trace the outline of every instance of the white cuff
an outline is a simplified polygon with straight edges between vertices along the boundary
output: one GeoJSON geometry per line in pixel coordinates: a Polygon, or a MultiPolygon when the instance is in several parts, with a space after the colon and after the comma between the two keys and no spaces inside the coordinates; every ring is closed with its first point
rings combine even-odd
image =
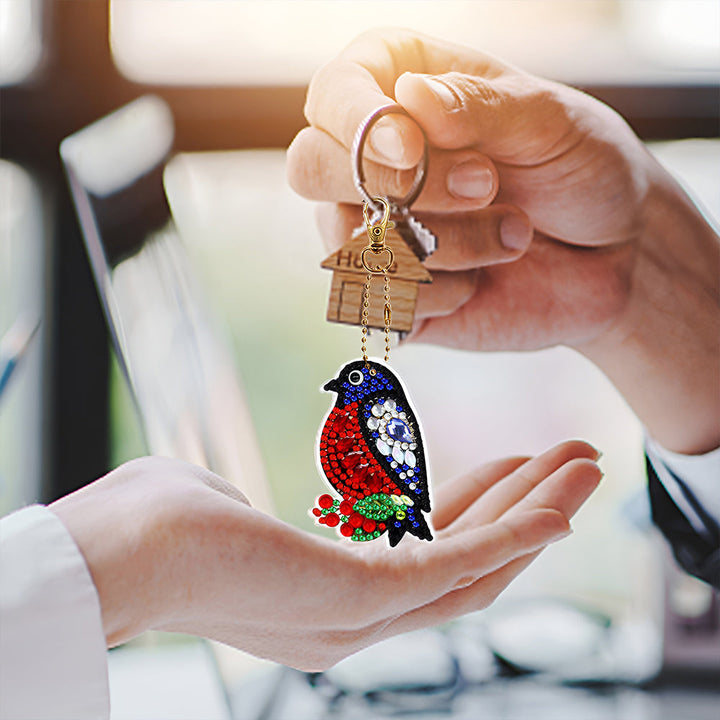
{"type": "Polygon", "coordinates": [[[102,624],[99,599],[88,568],[78,547],[60,519],[44,506],[34,505],[0,519],[0,720],[99,720],[109,717],[109,698],[106,645],[102,624]]]}
{"type": "MultiPolygon", "coordinates": [[[[660,461],[676,476],[681,479],[707,513],[720,525],[720,448],[701,455],[685,455],[670,451],[664,448],[646,434],[645,441],[649,457],[655,466],[656,459],[660,461]]],[[[672,489],[666,487],[668,491],[672,494],[672,489]]]]}

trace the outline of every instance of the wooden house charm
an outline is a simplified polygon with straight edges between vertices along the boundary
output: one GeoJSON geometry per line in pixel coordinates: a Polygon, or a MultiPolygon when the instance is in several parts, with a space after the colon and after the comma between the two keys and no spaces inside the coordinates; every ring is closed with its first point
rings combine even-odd
{"type": "MultiPolygon", "coordinates": [[[[329,299],[327,317],[328,321],[357,325],[361,325],[364,285],[368,274],[361,261],[361,253],[368,245],[368,236],[364,228],[353,235],[352,239],[322,262],[322,267],[334,271],[329,299]]],[[[432,282],[432,277],[418,257],[396,229],[388,229],[384,240],[394,253],[394,262],[388,272],[390,280],[392,311],[391,329],[403,333],[409,332],[413,324],[418,289],[416,284],[432,282]]],[[[370,301],[368,325],[375,328],[384,328],[383,279],[382,275],[373,275],[370,288],[371,298],[376,298],[376,302],[370,301]]]]}

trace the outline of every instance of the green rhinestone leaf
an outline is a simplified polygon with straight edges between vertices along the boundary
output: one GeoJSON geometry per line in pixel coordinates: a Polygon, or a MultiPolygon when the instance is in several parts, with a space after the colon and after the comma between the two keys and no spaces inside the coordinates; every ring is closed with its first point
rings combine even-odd
{"type": "Polygon", "coordinates": [[[365,517],[371,518],[377,521],[382,521],[394,514],[395,506],[389,496],[383,493],[376,493],[356,502],[354,510],[365,517]]]}

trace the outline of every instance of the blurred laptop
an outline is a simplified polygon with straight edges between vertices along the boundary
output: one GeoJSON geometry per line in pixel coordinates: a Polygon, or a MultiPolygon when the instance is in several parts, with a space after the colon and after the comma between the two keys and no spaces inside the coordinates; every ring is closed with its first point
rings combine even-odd
{"type": "Polygon", "coordinates": [[[272,502],[254,430],[224,327],[209,311],[200,282],[192,270],[165,196],[163,179],[172,152],[174,129],[170,108],[159,97],[144,96],[64,139],[60,150],[115,353],[135,405],[149,453],[201,464],[234,484],[249,497],[255,507],[270,511],[272,502]]]}

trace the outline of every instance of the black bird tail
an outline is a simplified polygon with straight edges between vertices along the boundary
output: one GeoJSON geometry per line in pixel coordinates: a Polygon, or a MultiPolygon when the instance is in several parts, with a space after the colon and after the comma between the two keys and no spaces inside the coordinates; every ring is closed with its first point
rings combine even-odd
{"type": "Polygon", "coordinates": [[[432,540],[433,536],[429,527],[422,513],[418,511],[414,516],[415,522],[418,523],[417,527],[413,525],[411,520],[407,517],[402,521],[400,527],[396,527],[394,522],[391,521],[388,528],[388,539],[391,547],[396,547],[407,531],[421,540],[432,540]]]}

